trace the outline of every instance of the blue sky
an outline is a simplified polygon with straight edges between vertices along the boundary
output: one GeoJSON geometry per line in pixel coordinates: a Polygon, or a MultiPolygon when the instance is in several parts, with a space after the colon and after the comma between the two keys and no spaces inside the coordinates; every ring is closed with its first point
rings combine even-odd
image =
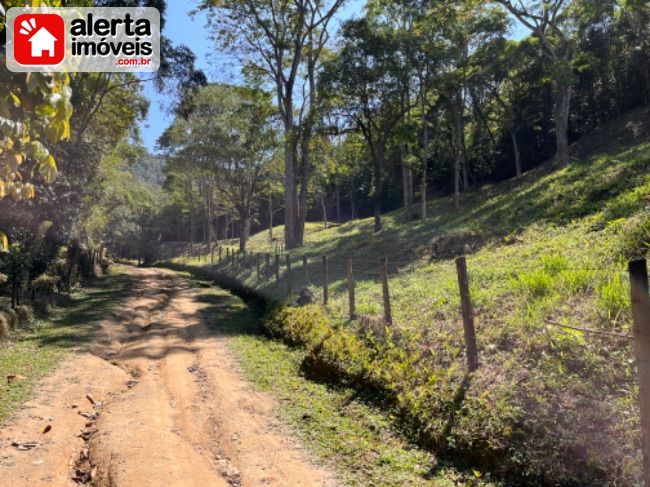
{"type": "MultiPolygon", "coordinates": [[[[190,11],[197,5],[194,0],[186,1],[172,0],[167,3],[167,10],[164,34],[173,41],[175,45],[184,44],[190,48],[195,54],[197,59],[196,63],[199,68],[203,69],[210,81],[235,82],[237,68],[233,64],[233,59],[215,52],[214,44],[208,37],[208,30],[206,26],[206,14],[202,12],[190,17],[190,11]]],[[[150,151],[154,150],[156,141],[172,120],[161,105],[168,98],[163,94],[157,93],[151,82],[146,82],[145,87],[145,94],[151,102],[147,119],[142,125],[141,130],[145,145],[150,151]]],[[[365,1],[361,0],[350,0],[340,13],[338,18],[345,19],[361,15],[365,1]]],[[[514,37],[522,37],[523,32],[520,27],[515,33],[514,37]]]]}
{"type": "MultiPolygon", "coordinates": [[[[205,13],[200,13],[193,17],[188,14],[194,6],[194,2],[173,0],[168,2],[165,26],[163,34],[174,41],[174,45],[185,44],[196,54],[198,67],[204,70],[212,81],[211,68],[208,63],[207,54],[212,51],[205,26],[205,13]]],[[[147,119],[141,128],[143,139],[148,150],[153,151],[157,139],[166,127],[171,123],[171,119],[160,105],[166,98],[164,94],[157,93],[152,83],[145,83],[145,94],[151,102],[147,119]]]]}
{"type": "MultiPolygon", "coordinates": [[[[196,2],[191,0],[187,1],[172,0],[167,3],[167,9],[165,25],[163,34],[172,40],[175,45],[182,44],[187,46],[195,53],[197,60],[196,65],[204,71],[210,81],[235,82],[234,77],[238,69],[233,65],[233,59],[215,52],[214,44],[208,37],[209,32],[206,26],[206,14],[202,12],[190,17],[189,12],[195,8],[196,2]]],[[[147,119],[142,125],[141,130],[145,145],[150,151],[154,150],[157,139],[172,120],[161,105],[166,99],[165,95],[156,92],[152,83],[145,83],[145,94],[151,102],[147,119]]],[[[345,7],[338,16],[342,18],[350,18],[361,14],[365,0],[353,0],[347,2],[345,7]]]]}

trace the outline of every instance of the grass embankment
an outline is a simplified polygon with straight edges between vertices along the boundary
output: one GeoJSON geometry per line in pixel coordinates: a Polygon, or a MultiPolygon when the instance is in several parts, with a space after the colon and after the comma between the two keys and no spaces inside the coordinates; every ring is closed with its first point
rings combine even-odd
{"type": "MultiPolygon", "coordinates": [[[[358,385],[375,387],[391,397],[416,434],[435,451],[510,477],[510,482],[539,484],[636,485],[640,483],[639,425],[633,352],[629,340],[612,335],[594,335],[552,325],[556,323],[626,335],[630,330],[629,291],[624,269],[627,257],[646,252],[650,225],[647,208],[650,203],[650,144],[644,142],[593,153],[594,141],[585,142],[592,154],[560,170],[547,165],[514,180],[463,194],[461,211],[454,211],[449,197],[431,201],[426,222],[405,222],[402,211],[384,215],[384,231],[374,235],[370,218],[327,229],[310,223],[304,248],[291,252],[294,291],[302,286],[301,256],[309,257],[309,283],[319,295],[322,276],[319,256],[326,254],[330,259],[331,301],[326,311],[320,306],[282,309],[270,322],[269,329],[309,350],[307,363],[358,385]],[[390,283],[395,325],[389,330],[366,330],[346,319],[345,258],[354,259],[359,314],[381,314],[381,292],[376,275],[378,258],[385,256],[392,262],[390,283]],[[476,313],[480,369],[470,377],[466,377],[458,292],[452,255],[466,252],[476,313]]],[[[224,265],[217,269],[272,299],[283,299],[285,285],[276,286],[271,275],[257,282],[255,269],[224,265]]],[[[272,252],[265,232],[251,238],[250,251],[272,252]]],[[[635,120],[620,120],[616,128],[625,127],[635,120]]],[[[603,144],[612,140],[607,134],[599,133],[603,144]]]]}
{"type": "Polygon", "coordinates": [[[119,267],[113,267],[109,274],[70,294],[61,298],[57,307],[48,318],[36,318],[28,325],[20,329],[7,340],[0,343],[0,424],[23,402],[30,397],[38,380],[53,370],[64,356],[74,350],[82,350],[93,338],[99,322],[116,309],[122,299],[128,295],[130,279],[119,267]],[[9,375],[18,375],[25,378],[8,384],[4,378],[9,375]]]}
{"type": "Polygon", "coordinates": [[[490,482],[489,477],[473,471],[460,471],[446,464],[436,462],[433,455],[417,447],[394,430],[391,416],[368,402],[366,397],[349,387],[328,385],[306,379],[300,371],[304,354],[299,350],[267,337],[261,333],[261,311],[221,289],[211,287],[184,274],[200,292],[197,298],[204,319],[210,328],[228,338],[228,345],[236,357],[246,377],[260,390],[271,393],[277,401],[276,414],[300,438],[302,443],[317,460],[329,466],[336,474],[338,484],[354,486],[409,486],[496,485],[490,482]]]}

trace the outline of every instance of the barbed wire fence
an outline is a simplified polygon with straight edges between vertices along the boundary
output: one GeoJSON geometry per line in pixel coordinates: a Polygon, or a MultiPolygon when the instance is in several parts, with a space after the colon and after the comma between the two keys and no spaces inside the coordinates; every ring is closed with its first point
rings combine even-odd
{"type": "MultiPolygon", "coordinates": [[[[184,255],[211,263],[227,272],[237,272],[244,268],[250,270],[258,286],[272,286],[275,293],[285,297],[291,296],[297,288],[311,287],[320,289],[322,302],[326,307],[330,304],[333,292],[347,295],[347,319],[357,320],[363,329],[394,325],[389,278],[417,267],[423,261],[416,259],[389,259],[385,257],[376,259],[361,255],[333,258],[325,254],[318,258],[302,256],[296,261],[286,252],[282,243],[275,243],[270,252],[258,253],[239,251],[220,245],[208,246],[207,253],[193,252],[190,245],[184,255]],[[358,314],[356,296],[357,278],[377,283],[381,301],[381,316],[358,314]],[[332,283],[338,283],[334,289],[332,283]]],[[[632,324],[631,333],[622,333],[561,323],[550,319],[545,320],[544,325],[583,333],[588,336],[604,339],[627,340],[633,345],[636,362],[645,480],[650,486],[650,299],[646,258],[638,258],[629,261],[626,269],[615,263],[606,263],[600,266],[576,264],[562,266],[561,270],[598,273],[602,272],[617,276],[627,275],[630,283],[632,324]]],[[[463,328],[463,335],[467,371],[472,372],[480,367],[470,281],[472,270],[479,274],[481,261],[469,262],[465,255],[454,259],[460,302],[460,312],[463,328]]],[[[510,266],[490,263],[490,270],[501,270],[510,275],[541,270],[538,266],[528,266],[515,270],[510,266]]]]}

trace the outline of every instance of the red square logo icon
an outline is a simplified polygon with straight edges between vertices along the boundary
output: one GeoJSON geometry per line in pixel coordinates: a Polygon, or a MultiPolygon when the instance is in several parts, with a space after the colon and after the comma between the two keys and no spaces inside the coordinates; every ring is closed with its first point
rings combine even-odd
{"type": "Polygon", "coordinates": [[[65,23],[62,17],[56,14],[22,14],[15,18],[13,31],[14,41],[14,58],[19,64],[28,66],[59,65],[65,57],[65,23]]]}

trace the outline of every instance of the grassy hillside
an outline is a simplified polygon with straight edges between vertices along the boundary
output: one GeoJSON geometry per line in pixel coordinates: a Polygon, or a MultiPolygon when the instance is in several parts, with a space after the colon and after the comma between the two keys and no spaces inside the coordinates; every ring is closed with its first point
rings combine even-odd
{"type": "MultiPolygon", "coordinates": [[[[351,382],[378,389],[393,400],[412,429],[435,451],[471,465],[508,476],[511,482],[556,485],[637,485],[640,481],[639,426],[633,353],[627,335],[631,324],[625,263],[628,257],[645,253],[650,235],[650,145],[645,124],[646,111],[636,112],[580,142],[575,150],[583,158],[560,170],[549,164],[528,173],[522,178],[464,193],[460,212],[454,209],[450,197],[430,201],[427,221],[406,222],[401,210],[384,216],[385,230],[373,235],[371,218],[325,229],[321,224],[309,224],[305,247],[291,253],[294,291],[308,284],[320,298],[321,255],[329,256],[332,297],[326,310],[320,305],[282,308],[273,318],[268,327],[288,341],[308,348],[305,371],[346,378],[351,382]],[[378,258],[388,256],[394,325],[385,329],[364,329],[356,322],[348,322],[344,275],[346,258],[354,259],[358,314],[381,315],[381,289],[377,282],[378,258]],[[476,315],[480,369],[470,377],[466,376],[457,284],[453,256],[466,252],[476,315]],[[301,256],[308,256],[309,283],[302,282],[301,256]],[[607,332],[603,334],[585,333],[556,324],[607,332]]],[[[286,286],[268,275],[258,283],[255,268],[222,265],[219,270],[272,298],[284,299],[286,286]]],[[[265,232],[252,237],[249,249],[256,253],[274,252],[265,232]]],[[[283,228],[275,228],[274,235],[281,236],[283,228]]]]}

